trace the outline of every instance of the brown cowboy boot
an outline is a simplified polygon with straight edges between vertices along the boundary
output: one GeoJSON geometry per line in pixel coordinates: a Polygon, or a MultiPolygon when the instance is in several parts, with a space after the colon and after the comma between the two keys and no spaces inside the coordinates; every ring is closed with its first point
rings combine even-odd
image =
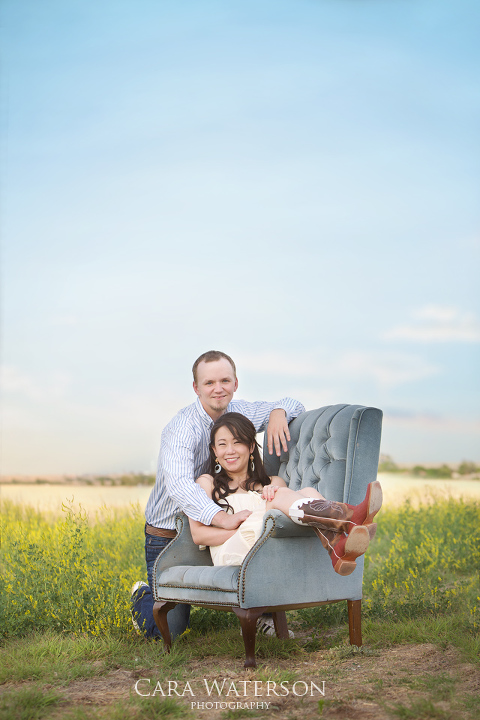
{"type": "Polygon", "coordinates": [[[363,554],[368,547],[370,539],[367,526],[355,526],[348,535],[330,530],[322,530],[314,526],[313,529],[329,554],[333,568],[340,575],[345,576],[351,574],[354,570],[356,566],[356,558],[363,554]]]}
{"type": "Polygon", "coordinates": [[[323,532],[329,532],[331,531],[336,534],[349,534],[357,527],[365,527],[368,531],[370,542],[375,536],[377,528],[377,523],[371,523],[364,525],[359,525],[353,524],[349,521],[342,520],[326,517],[315,517],[305,514],[302,518],[292,517],[293,513],[290,516],[294,521],[306,524],[315,529],[317,528],[323,532]]]}
{"type": "Polygon", "coordinates": [[[383,497],[380,483],[376,481],[368,485],[365,498],[358,506],[322,499],[307,500],[303,503],[298,501],[290,510],[289,514],[291,518],[298,522],[322,529],[330,529],[349,534],[357,526],[367,526],[370,538],[373,539],[376,531],[376,523],[371,522],[381,506],[383,497]]]}

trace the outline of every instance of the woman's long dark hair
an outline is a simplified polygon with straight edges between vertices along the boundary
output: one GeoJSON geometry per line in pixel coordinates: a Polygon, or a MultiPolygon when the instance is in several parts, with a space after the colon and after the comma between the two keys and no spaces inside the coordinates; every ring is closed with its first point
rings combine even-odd
{"type": "Polygon", "coordinates": [[[253,490],[257,484],[263,486],[270,484],[271,480],[266,473],[260,456],[258,444],[256,440],[256,431],[252,422],[240,413],[230,412],[221,416],[214,424],[211,431],[210,444],[211,465],[210,472],[213,477],[213,488],[212,499],[226,511],[234,509],[228,503],[227,496],[237,491],[230,489],[229,484],[230,477],[223,467],[219,473],[215,473],[216,457],[213,447],[217,431],[222,427],[226,427],[231,432],[235,439],[250,447],[255,446],[252,452],[255,469],[253,473],[251,469],[251,461],[248,462],[247,477],[245,484],[245,490],[253,490]]]}

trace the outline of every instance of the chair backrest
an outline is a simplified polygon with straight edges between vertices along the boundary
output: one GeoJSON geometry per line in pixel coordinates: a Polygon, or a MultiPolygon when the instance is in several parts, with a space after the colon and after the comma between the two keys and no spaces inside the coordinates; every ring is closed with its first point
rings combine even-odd
{"type": "Polygon", "coordinates": [[[325,407],[303,413],[291,422],[289,427],[291,436],[287,452],[282,451],[281,457],[269,455],[265,436],[264,447],[264,462],[268,475],[280,475],[293,490],[308,487],[314,487],[328,499],[346,502],[357,503],[363,499],[367,484],[375,480],[377,475],[381,435],[382,413],[378,408],[339,404],[325,407]]]}

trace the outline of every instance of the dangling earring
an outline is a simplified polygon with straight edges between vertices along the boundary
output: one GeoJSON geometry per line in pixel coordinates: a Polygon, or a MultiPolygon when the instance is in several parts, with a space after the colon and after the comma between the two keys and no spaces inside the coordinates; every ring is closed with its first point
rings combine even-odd
{"type": "Polygon", "coordinates": [[[221,472],[222,468],[219,462],[218,458],[216,458],[215,473],[217,474],[221,472]]]}
{"type": "Polygon", "coordinates": [[[250,457],[251,464],[250,465],[252,474],[255,470],[255,466],[253,454],[251,454],[250,457]]]}

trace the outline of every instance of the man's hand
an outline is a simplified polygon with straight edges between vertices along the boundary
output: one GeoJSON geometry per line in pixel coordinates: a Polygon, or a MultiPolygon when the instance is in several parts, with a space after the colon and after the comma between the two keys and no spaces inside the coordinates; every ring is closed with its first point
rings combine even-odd
{"type": "Polygon", "coordinates": [[[219,511],[212,520],[211,525],[228,530],[236,530],[251,514],[251,510],[244,510],[233,514],[227,513],[224,511],[219,511]]]}
{"type": "Polygon", "coordinates": [[[281,448],[286,452],[288,448],[287,443],[290,439],[290,435],[285,410],[278,408],[272,411],[270,415],[267,430],[268,450],[269,454],[273,454],[273,449],[275,446],[276,455],[281,456],[281,448]]]}

